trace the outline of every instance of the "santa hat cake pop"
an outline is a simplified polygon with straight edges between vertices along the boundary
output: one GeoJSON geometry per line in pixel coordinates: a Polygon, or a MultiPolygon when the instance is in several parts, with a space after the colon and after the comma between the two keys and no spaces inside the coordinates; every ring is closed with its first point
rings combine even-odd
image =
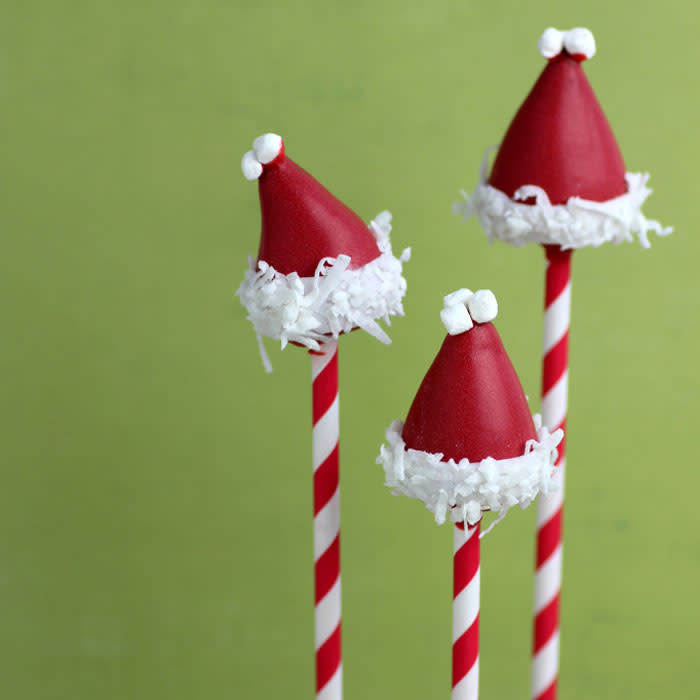
{"type": "Polygon", "coordinates": [[[448,515],[452,521],[476,525],[485,510],[497,511],[502,518],[513,504],[524,508],[541,492],[549,488],[562,431],[549,432],[537,415],[531,416],[521,385],[492,321],[499,310],[492,291],[461,289],[445,297],[441,318],[448,333],[417,393],[405,422],[395,421],[386,432],[388,444],[382,445],[377,462],[384,466],[387,485],[393,488],[395,494],[403,494],[422,500],[441,525],[448,515]]]}
{"type": "Polygon", "coordinates": [[[360,327],[384,343],[391,342],[377,322],[381,319],[388,323],[391,315],[403,315],[402,300],[406,290],[406,282],[402,275],[402,263],[410,258],[410,249],[405,249],[398,259],[392,254],[390,242],[391,214],[384,210],[367,226],[357,215],[287,156],[281,136],[268,133],[255,139],[252,150],[243,155],[242,169],[246,179],[258,181],[262,220],[261,238],[257,261],[251,260],[238,292],[258,335],[280,340],[283,348],[291,341],[317,351],[323,341],[360,327]]]}
{"type": "Polygon", "coordinates": [[[594,37],[588,29],[577,28],[564,32],[549,27],[538,41],[538,48],[548,63],[513,119],[499,148],[489,176],[488,169],[488,150],[481,167],[480,182],[471,196],[463,192],[466,201],[455,205],[455,212],[478,218],[489,240],[496,238],[516,246],[531,242],[560,245],[564,250],[632,240],[635,233],[643,247],[649,247],[648,231],[664,236],[673,230],[643,216],[641,206],[651,192],[646,185],[649,174],[626,172],[622,156],[612,131],[581,66],[582,62],[596,53],[594,37]]]}

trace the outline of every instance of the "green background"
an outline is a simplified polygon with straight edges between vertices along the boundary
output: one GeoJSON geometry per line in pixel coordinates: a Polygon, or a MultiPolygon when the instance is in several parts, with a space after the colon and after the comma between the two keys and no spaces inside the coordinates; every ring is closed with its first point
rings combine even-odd
{"type": "MultiPolygon", "coordinates": [[[[615,131],[630,170],[650,170],[655,191],[644,210],[677,230],[645,252],[637,243],[577,252],[574,259],[561,698],[698,698],[700,549],[698,449],[698,209],[697,205],[699,14],[692,2],[436,2],[252,2],[248,0],[23,1],[0,8],[1,183],[0,314],[0,697],[16,699],[313,698],[309,359],[304,352],[267,345],[276,371],[263,374],[252,329],[234,295],[260,231],[256,187],[240,175],[240,156],[263,131],[282,133],[289,154],[367,220],[386,207],[394,213],[394,250],[412,245],[405,318],[394,322],[390,348],[359,332],[340,340],[341,375],[344,651],[347,699],[448,698],[450,677],[452,535],[417,502],[392,498],[374,461],[386,426],[405,411],[444,334],[438,316],[442,295],[461,286],[493,288],[500,299],[499,330],[535,409],[538,403],[543,257],[540,248],[489,247],[474,220],[462,226],[449,210],[460,188],[472,189],[484,148],[497,142],[543,65],[535,44],[545,26],[588,26],[595,32],[599,54],[584,67],[615,131]]],[[[513,512],[482,544],[482,698],[528,698],[534,509],[513,512]]]]}

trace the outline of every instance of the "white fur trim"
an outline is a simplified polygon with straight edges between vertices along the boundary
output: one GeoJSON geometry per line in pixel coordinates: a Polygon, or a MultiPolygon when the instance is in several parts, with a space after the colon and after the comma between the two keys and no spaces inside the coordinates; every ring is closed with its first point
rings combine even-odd
{"type": "Polygon", "coordinates": [[[276,158],[280,153],[282,146],[282,137],[273,133],[266,133],[256,138],[253,143],[253,148],[256,157],[261,164],[267,164],[276,158]]]}
{"type": "Polygon", "coordinates": [[[251,181],[258,179],[262,173],[263,169],[261,163],[257,160],[253,151],[252,150],[245,153],[242,159],[241,164],[242,171],[246,179],[251,181]]]}
{"type": "Polygon", "coordinates": [[[596,52],[596,46],[594,37],[591,31],[586,28],[574,28],[565,33],[563,39],[564,47],[569,54],[582,54],[588,59],[592,58],[596,52]]]}
{"type": "Polygon", "coordinates": [[[467,219],[472,216],[477,217],[489,241],[497,239],[518,247],[530,242],[559,245],[564,249],[576,249],[588,246],[597,247],[606,242],[618,244],[624,241],[633,241],[635,234],[643,248],[650,248],[647,232],[652,231],[661,237],[674,231],[672,227],[663,227],[658,221],[647,219],[640,208],[652,190],[646,186],[649,177],[648,173],[626,173],[628,192],[603,203],[572,197],[563,205],[552,205],[545,191],[533,185],[527,185],[518,189],[513,199],[487,183],[488,167],[488,149],[481,165],[479,183],[471,195],[461,192],[465,201],[453,204],[453,211],[467,219]],[[532,205],[517,202],[534,196],[537,202],[532,205]]]}
{"type": "Polygon", "coordinates": [[[316,351],[328,336],[335,338],[358,327],[366,331],[387,345],[391,341],[376,321],[381,319],[390,325],[390,315],[403,315],[402,299],[406,290],[406,282],[402,275],[402,263],[410,259],[410,248],[405,249],[399,258],[393,256],[390,242],[391,214],[386,211],[379,214],[368,226],[375,236],[380,253],[379,257],[358,269],[349,271],[350,257],[342,254],[336,259],[328,257],[320,260],[313,277],[302,278],[297,273],[281,274],[264,261],[258,261],[257,270],[252,258],[243,282],[237,292],[258,335],[280,340],[283,349],[291,340],[316,351]]]}
{"type": "Polygon", "coordinates": [[[394,495],[404,495],[421,500],[434,515],[438,524],[444,523],[448,514],[452,522],[466,522],[471,526],[480,520],[482,511],[490,510],[499,513],[499,521],[511,506],[527,507],[539,493],[547,493],[553,484],[552,476],[557,455],[557,447],[563,436],[561,428],[552,433],[543,425],[539,414],[533,417],[539,440],[528,440],[524,455],[514,458],[497,460],[489,457],[472,464],[468,459],[443,461],[443,454],[407,449],[402,434],[404,423],[397,419],[386,431],[387,444],[382,445],[376,462],[384,467],[387,486],[393,489],[394,495]]]}
{"type": "Polygon", "coordinates": [[[495,319],[498,312],[498,304],[495,296],[491,290],[478,290],[467,301],[467,306],[470,315],[474,322],[479,323],[485,323],[495,319]]]}
{"type": "Polygon", "coordinates": [[[564,43],[564,33],[552,27],[546,29],[538,41],[538,49],[542,56],[548,59],[555,57],[561,53],[564,43]]]}

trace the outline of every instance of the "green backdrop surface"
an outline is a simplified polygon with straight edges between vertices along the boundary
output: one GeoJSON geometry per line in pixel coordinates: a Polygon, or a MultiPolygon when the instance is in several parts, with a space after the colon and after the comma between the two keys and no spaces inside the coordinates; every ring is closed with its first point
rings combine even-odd
{"type": "MultiPolygon", "coordinates": [[[[0,8],[1,193],[0,316],[0,696],[20,700],[272,698],[303,699],[313,697],[309,360],[305,353],[268,344],[275,372],[263,374],[252,330],[234,294],[259,237],[257,187],[243,179],[238,163],[254,137],[270,129],[285,136],[288,153],[367,220],[386,207],[394,213],[394,247],[412,246],[405,317],[393,323],[389,348],[358,332],[340,342],[345,697],[365,700],[448,697],[450,680],[451,537],[418,502],[392,498],[374,461],[386,426],[405,411],[444,334],[438,316],[442,295],[461,286],[493,288],[502,304],[497,325],[534,408],[538,407],[543,255],[537,247],[488,246],[475,220],[462,226],[449,210],[460,189],[474,186],[483,150],[497,141],[543,65],[535,44],[545,26],[589,26],[597,36],[598,54],[584,66],[616,134],[630,170],[650,170],[655,191],[644,210],[677,230],[645,252],[636,243],[577,252],[574,259],[561,699],[698,697],[700,554],[698,411],[698,254],[697,164],[700,156],[696,3],[518,2],[279,2],[164,0],[105,2],[29,0],[0,8]]],[[[482,542],[482,698],[528,698],[534,509],[513,512],[482,542]]]]}

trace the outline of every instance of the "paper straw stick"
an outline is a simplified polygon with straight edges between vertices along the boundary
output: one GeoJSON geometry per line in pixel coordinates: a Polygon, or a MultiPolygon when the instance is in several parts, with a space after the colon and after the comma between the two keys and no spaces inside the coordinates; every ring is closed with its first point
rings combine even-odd
{"type": "Polygon", "coordinates": [[[315,584],[315,638],[316,700],[342,700],[341,621],[340,548],[339,432],[337,343],[333,340],[323,345],[320,353],[311,353],[312,372],[313,450],[313,465],[315,584]]]}
{"type": "Polygon", "coordinates": [[[465,532],[463,523],[458,523],[454,528],[453,618],[452,675],[452,700],[478,700],[479,658],[480,565],[480,522],[465,532]]]}
{"type": "MultiPolygon", "coordinates": [[[[537,504],[537,535],[534,610],[534,631],[531,697],[535,700],[556,700],[559,671],[559,610],[562,575],[562,516],[564,491],[565,441],[558,448],[555,490],[539,496],[537,504]]],[[[542,393],[542,409],[543,423],[552,431],[558,428],[566,429],[568,377],[568,344],[570,313],[571,275],[571,250],[564,251],[557,246],[544,246],[547,260],[545,296],[542,393]]]]}

